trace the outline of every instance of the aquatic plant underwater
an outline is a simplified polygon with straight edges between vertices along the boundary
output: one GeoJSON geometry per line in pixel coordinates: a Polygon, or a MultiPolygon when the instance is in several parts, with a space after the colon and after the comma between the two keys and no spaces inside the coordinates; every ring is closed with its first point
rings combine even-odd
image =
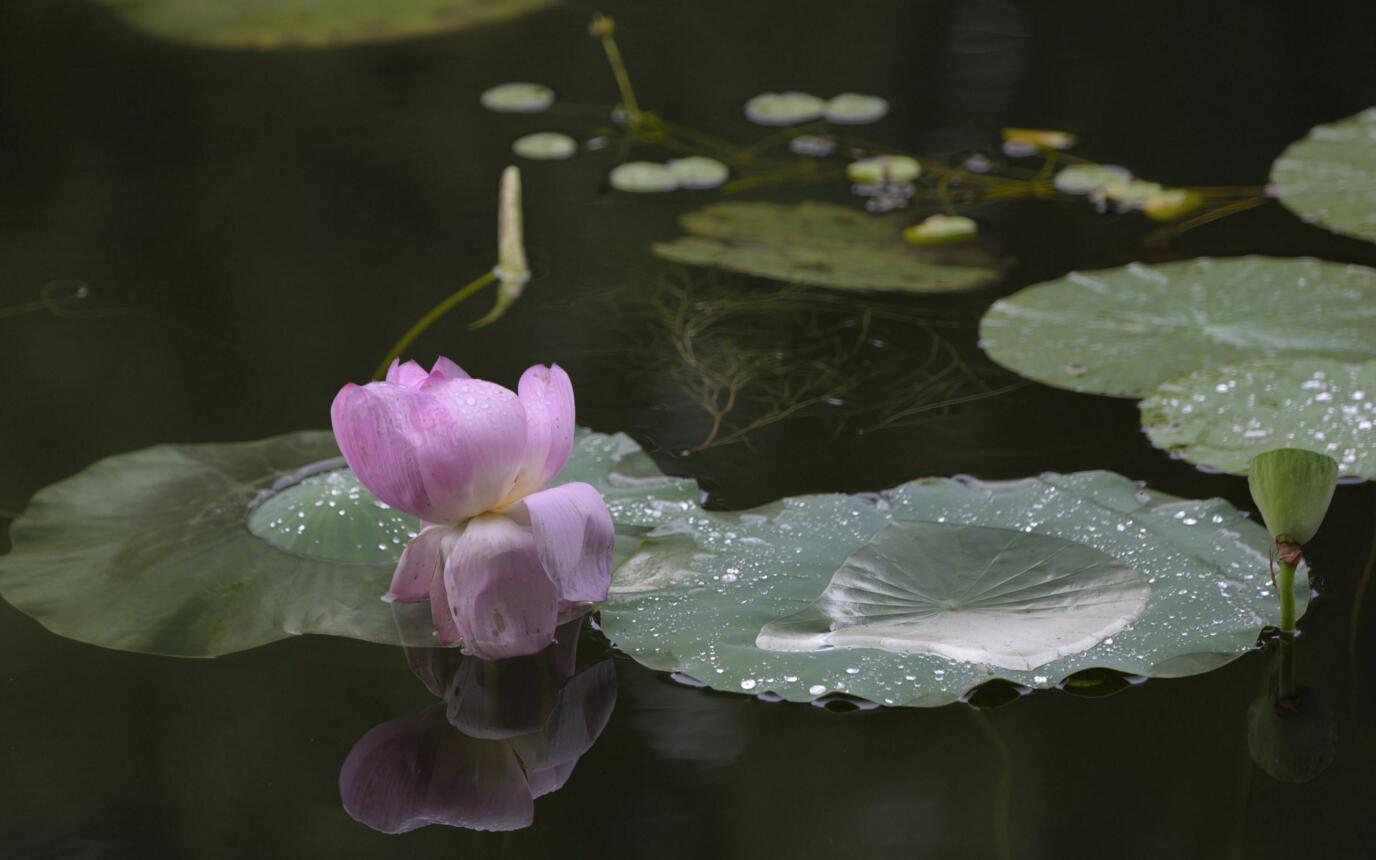
{"type": "MultiPolygon", "coordinates": [[[[1201,675],[1264,646],[1274,651],[1274,678],[1246,714],[1253,759],[1279,781],[1308,781],[1332,761],[1337,733],[1322,697],[1295,674],[1301,618],[1314,592],[1303,548],[1317,537],[1338,482],[1376,479],[1376,270],[1308,259],[1200,258],[1067,274],[991,302],[980,321],[979,347],[1011,376],[978,372],[946,334],[940,309],[885,301],[884,294],[924,294],[933,304],[998,282],[1016,263],[980,223],[990,207],[1015,201],[1089,205],[1108,216],[1137,212],[1159,224],[1152,245],[1279,198],[1302,214],[1363,238],[1376,238],[1376,198],[1352,192],[1346,162],[1370,157],[1371,110],[1297,145],[1276,163],[1273,187],[1169,187],[1075,156],[1072,132],[1010,127],[991,151],[932,158],[852,134],[890,109],[880,95],[763,93],[742,106],[747,119],[772,131],[743,146],[678,124],[641,105],[608,17],[594,17],[588,33],[605,54],[621,101],[615,106],[566,105],[543,83],[502,83],[473,96],[494,113],[547,114],[562,129],[523,134],[510,147],[518,159],[555,161],[614,151],[606,187],[624,196],[683,192],[713,199],[678,219],[684,235],[646,249],[665,266],[657,279],[609,294],[637,358],[669,383],[659,396],[690,416],[665,447],[681,458],[734,445],[750,451],[764,432],[820,414],[867,435],[931,421],[1033,383],[1139,401],[1143,433],[1169,456],[1246,478],[1261,524],[1222,499],[1181,499],[1112,472],[1091,470],[1004,480],[916,475],[892,488],[793,496],[737,512],[716,509],[693,480],[666,475],[629,435],[597,433],[576,425],[574,381],[535,340],[516,391],[473,378],[443,355],[427,369],[412,358],[427,331],[490,286],[493,305],[467,329],[501,325],[529,287],[520,170],[506,166],[498,190],[498,262],[434,306],[395,342],[368,383],[343,385],[330,408],[332,428],[237,444],[168,445],[111,457],[37,494],[11,526],[12,551],[0,558],[0,595],[57,634],[109,648],[178,657],[223,656],[292,635],[322,633],[403,647],[411,670],[442,703],[368,731],[341,766],[340,793],[351,817],[386,834],[437,824],[495,831],[530,826],[537,798],[561,788],[608,723],[617,694],[610,658],[577,668],[578,638],[599,635],[622,654],[683,684],[775,701],[862,706],[998,705],[1037,690],[1106,695],[1149,679],[1201,675]],[[864,205],[769,196],[805,188],[852,193],[864,205]],[[862,312],[834,303],[835,290],[873,296],[862,312]],[[918,353],[892,351],[879,327],[901,332],[918,353]],[[770,282],[743,290],[738,275],[770,282]]],[[[249,20],[232,39],[262,47],[336,40],[345,30],[268,33],[249,20]]],[[[68,310],[84,293],[52,284],[34,304],[0,309],[0,316],[68,310]]],[[[147,14],[160,33],[182,32],[180,22],[147,14]]],[[[406,18],[388,39],[421,26],[406,18]]],[[[511,2],[510,15],[545,4],[511,2]]],[[[462,339],[445,351],[463,361],[462,339]]]]}

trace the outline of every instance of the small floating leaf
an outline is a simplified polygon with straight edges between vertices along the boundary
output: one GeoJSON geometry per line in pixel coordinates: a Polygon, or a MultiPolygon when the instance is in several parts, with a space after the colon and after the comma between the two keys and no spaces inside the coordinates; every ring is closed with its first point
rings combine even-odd
{"type": "Polygon", "coordinates": [[[520,82],[499,84],[483,92],[480,96],[480,102],[483,107],[496,112],[513,113],[534,113],[546,111],[554,103],[555,95],[553,90],[543,84],[520,82]]]}
{"type": "MultiPolygon", "coordinates": [[[[431,644],[428,606],[420,605],[415,627],[401,624],[382,600],[401,550],[418,523],[377,501],[343,467],[330,432],[303,432],[249,443],[165,445],[104,459],[75,476],[40,491],[11,528],[12,551],[0,558],[0,592],[7,601],[59,635],[110,648],[174,656],[209,657],[247,649],[293,635],[321,633],[392,644],[431,644]]],[[[617,526],[619,558],[634,552],[645,529],[696,508],[697,490],[693,482],[663,477],[630,438],[580,432],[570,462],[555,482],[587,481],[603,492],[617,526]]]]}
{"type": "Polygon", "coordinates": [[[384,4],[373,0],[95,0],[110,9],[132,27],[151,36],[197,46],[224,49],[324,48],[433,35],[503,22],[555,4],[555,0],[389,0],[384,4]]]}
{"type": "Polygon", "coordinates": [[[516,155],[533,160],[562,160],[573,156],[577,150],[577,144],[574,139],[564,134],[551,132],[538,132],[518,138],[512,143],[512,150],[516,155]]]}
{"type": "Polygon", "coordinates": [[[621,191],[636,193],[653,193],[673,191],[678,187],[678,180],[673,171],[666,165],[649,162],[638,161],[624,163],[614,168],[610,173],[609,180],[612,187],[621,191]]]}
{"type": "Polygon", "coordinates": [[[1147,198],[1142,204],[1143,213],[1153,220],[1165,222],[1176,220],[1196,211],[1204,206],[1205,200],[1199,193],[1186,189],[1166,189],[1147,198]]]}
{"type": "Polygon", "coordinates": [[[903,230],[904,239],[915,245],[928,246],[948,244],[973,239],[979,231],[975,221],[967,217],[935,214],[916,225],[903,230]]]}
{"type": "Polygon", "coordinates": [[[789,148],[793,153],[814,157],[825,157],[829,155],[835,150],[836,142],[834,138],[828,135],[799,135],[789,140],[789,148]]]}
{"type": "Polygon", "coordinates": [[[827,107],[827,102],[813,95],[797,92],[787,92],[781,93],[767,92],[749,99],[745,104],[744,111],[748,120],[760,125],[777,126],[793,125],[812,121],[822,117],[827,107]]]}
{"type": "Polygon", "coordinates": [[[732,271],[789,282],[844,289],[944,292],[972,289],[999,278],[1007,261],[978,246],[960,246],[961,256],[944,256],[951,252],[916,249],[902,240],[902,221],[891,218],[873,216],[841,206],[811,202],[792,205],[754,202],[713,204],[683,217],[680,222],[690,236],[652,246],[659,257],[684,264],[717,266],[732,271]]]}
{"type": "Polygon", "coordinates": [[[849,93],[842,93],[829,100],[826,104],[824,117],[829,122],[837,124],[866,124],[876,122],[888,113],[889,105],[885,99],[877,96],[849,93]]]}
{"type": "Polygon", "coordinates": [[[1315,126],[1305,138],[1290,145],[1272,166],[1271,181],[1276,195],[1284,205],[1305,219],[1339,232],[1370,240],[1376,240],[1376,106],[1353,116],[1330,124],[1315,126]]]}
{"type": "Polygon", "coordinates": [[[1090,192],[1091,200],[1101,205],[1114,204],[1120,211],[1124,211],[1143,208],[1147,202],[1161,195],[1165,189],[1158,183],[1135,179],[1113,179],[1090,192]]]}
{"type": "Polygon", "coordinates": [[[1252,362],[1205,369],[1162,384],[1140,404],[1142,425],[1152,443],[1187,461],[1223,471],[1242,474],[1252,456],[1277,448],[1302,448],[1336,459],[1341,474],[1376,480],[1376,361],[1353,365],[1327,359],[1300,359],[1252,362]]]}
{"type": "Polygon", "coordinates": [[[853,182],[865,184],[911,182],[921,174],[921,165],[917,160],[906,156],[880,155],[853,162],[847,166],[847,176],[853,182]]]}
{"type": "Polygon", "coordinates": [[[1114,165],[1084,164],[1076,164],[1065,167],[1055,175],[1054,184],[1057,190],[1069,194],[1089,194],[1112,181],[1126,181],[1131,179],[1131,173],[1125,168],[1114,165]]]}
{"type": "MultiPolygon", "coordinates": [[[[1147,491],[1111,472],[1087,472],[1001,482],[925,478],[886,492],[877,500],[841,495],[803,496],[735,514],[697,511],[665,523],[614,575],[611,599],[602,607],[602,628],[615,644],[652,669],[681,673],[719,690],[756,695],[767,691],[796,702],[840,692],[883,704],[930,706],[947,704],[994,677],[1027,688],[1050,688],[1089,668],[1110,669],[1136,676],[1175,677],[1208,671],[1252,650],[1259,632],[1278,611],[1267,571],[1270,540],[1263,529],[1220,500],[1189,501],[1147,491]]],[[[1306,579],[1299,577],[1300,600],[1307,599],[1306,579]]]]}
{"type": "Polygon", "coordinates": [[[1319,529],[1330,505],[1338,475],[1338,464],[1328,456],[1300,449],[1284,448],[1259,454],[1249,462],[1248,483],[1251,494],[1271,535],[1279,542],[1306,544],[1319,529]]]}
{"type": "Polygon", "coordinates": [[[1006,128],[1001,131],[1005,144],[1010,144],[1031,147],[1035,149],[1044,149],[1065,150],[1075,145],[1077,139],[1075,135],[1066,131],[1020,128],[1006,128]]]}
{"type": "Polygon", "coordinates": [[[1129,397],[1147,397],[1162,381],[1182,377],[1201,368],[1267,358],[1326,358],[1359,363],[1376,357],[1376,270],[1309,259],[1283,259],[1251,256],[1225,259],[1201,258],[1157,265],[1131,264],[1126,267],[1079,273],[1032,286],[994,303],[981,321],[980,340],[991,359],[1021,375],[1059,388],[1129,397]]]}
{"type": "Polygon", "coordinates": [[[723,185],[729,176],[729,170],[726,165],[714,159],[698,156],[693,156],[669,161],[667,166],[675,178],[679,187],[689,189],[709,189],[723,185]]]}

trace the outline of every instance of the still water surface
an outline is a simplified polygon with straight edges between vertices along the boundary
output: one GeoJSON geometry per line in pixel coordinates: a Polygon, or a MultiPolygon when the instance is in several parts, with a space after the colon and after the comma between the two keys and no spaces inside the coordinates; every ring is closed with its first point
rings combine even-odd
{"type": "MultiPolygon", "coordinates": [[[[616,654],[617,703],[606,729],[562,790],[537,800],[534,826],[503,835],[436,827],[389,838],[352,821],[339,805],[339,765],[365,731],[435,703],[395,649],[311,636],[205,662],[116,653],[58,638],[6,605],[0,616],[0,857],[622,857],[1351,857],[1375,840],[1376,632],[1350,611],[1376,533],[1376,491],[1341,486],[1327,525],[1309,551],[1321,595],[1303,620],[1299,675],[1330,702],[1341,732],[1336,763],[1308,785],[1279,784],[1251,764],[1242,721],[1269,668],[1260,652],[1198,678],[1150,682],[1098,701],[1045,691],[990,712],[961,706],[841,713],[682,688],[616,654]]],[[[91,286],[80,315],[0,318],[0,513],[11,518],[35,491],[104,456],[167,441],[235,441],[326,425],[328,403],[343,381],[364,379],[393,339],[438,300],[491,265],[495,182],[513,137],[552,123],[483,113],[476,94],[501,80],[549,81],[571,102],[609,104],[615,99],[600,53],[581,33],[592,8],[574,4],[494,29],[383,47],[262,55],[184,49],[135,36],[94,6],[69,0],[9,0],[0,7],[0,307],[28,302],[53,278],[79,278],[91,286]]],[[[1079,153],[1169,184],[1261,185],[1274,156],[1310,127],[1376,103],[1370,8],[1246,2],[1104,8],[1090,4],[943,3],[649,2],[607,2],[643,102],[682,123],[746,142],[760,133],[740,117],[740,103],[760,90],[879,92],[894,110],[870,135],[911,151],[952,152],[991,146],[1003,125],[1064,128],[1081,135],[1079,153]]],[[[644,359],[643,295],[663,288],[665,268],[645,252],[696,199],[625,199],[604,187],[613,153],[526,167],[526,223],[536,281],[502,322],[470,335],[460,314],[441,323],[416,345],[418,358],[448,353],[476,376],[512,384],[529,363],[558,361],[574,376],[582,425],[634,434],[669,472],[698,478],[716,507],[739,508],[802,492],[874,490],[933,473],[1009,479],[1048,470],[1111,469],[1182,497],[1220,496],[1248,509],[1245,481],[1201,473],[1152,449],[1138,429],[1135,403],[1028,386],[941,412],[921,425],[859,434],[847,405],[762,429],[745,443],[692,452],[704,422],[661,365],[644,359]]],[[[877,306],[876,341],[921,355],[937,332],[978,391],[1017,382],[978,352],[974,325],[990,301],[1042,278],[1139,259],[1260,253],[1376,264],[1376,246],[1324,233],[1272,204],[1184,235],[1167,248],[1144,248],[1145,220],[1031,202],[989,211],[990,232],[1021,262],[996,286],[953,299],[841,296],[837,319],[877,306]]],[[[579,656],[588,663],[609,651],[596,632],[585,630],[579,656]]],[[[770,295],[768,283],[726,278],[727,289],[770,295]]],[[[799,344],[763,326],[785,354],[799,344]]]]}

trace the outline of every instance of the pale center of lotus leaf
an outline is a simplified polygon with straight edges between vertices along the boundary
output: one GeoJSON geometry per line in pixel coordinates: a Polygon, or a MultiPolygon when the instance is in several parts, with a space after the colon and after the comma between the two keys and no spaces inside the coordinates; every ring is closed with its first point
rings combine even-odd
{"type": "Polygon", "coordinates": [[[254,535],[282,551],[301,556],[337,562],[363,564],[388,564],[396,562],[405,546],[420,528],[416,518],[390,507],[372,495],[343,464],[342,459],[336,458],[308,466],[279,480],[250,504],[247,513],[247,527],[254,535]]]}
{"type": "Polygon", "coordinates": [[[1085,545],[1045,535],[1001,529],[922,522],[897,522],[887,527],[847,559],[818,598],[801,611],[765,625],[755,641],[759,648],[777,651],[812,651],[833,648],[868,648],[900,653],[927,653],[959,661],[1026,670],[1094,647],[1132,623],[1145,610],[1151,590],[1147,582],[1123,562],[1085,545]]]}

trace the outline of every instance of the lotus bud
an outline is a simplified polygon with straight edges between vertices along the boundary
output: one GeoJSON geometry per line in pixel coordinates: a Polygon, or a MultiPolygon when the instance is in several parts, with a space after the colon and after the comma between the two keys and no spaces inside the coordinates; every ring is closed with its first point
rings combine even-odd
{"type": "Polygon", "coordinates": [[[507,166],[502,175],[499,194],[498,232],[498,263],[493,271],[499,282],[495,304],[488,314],[470,325],[470,329],[481,328],[497,320],[520,296],[530,276],[524,247],[520,171],[516,166],[507,166]]]}
{"type": "Polygon", "coordinates": [[[1252,496],[1272,537],[1283,549],[1288,543],[1301,546],[1310,540],[1320,527],[1333,496],[1338,474],[1338,463],[1330,457],[1302,449],[1287,448],[1269,451],[1252,458],[1249,464],[1248,482],[1252,496]]]}

